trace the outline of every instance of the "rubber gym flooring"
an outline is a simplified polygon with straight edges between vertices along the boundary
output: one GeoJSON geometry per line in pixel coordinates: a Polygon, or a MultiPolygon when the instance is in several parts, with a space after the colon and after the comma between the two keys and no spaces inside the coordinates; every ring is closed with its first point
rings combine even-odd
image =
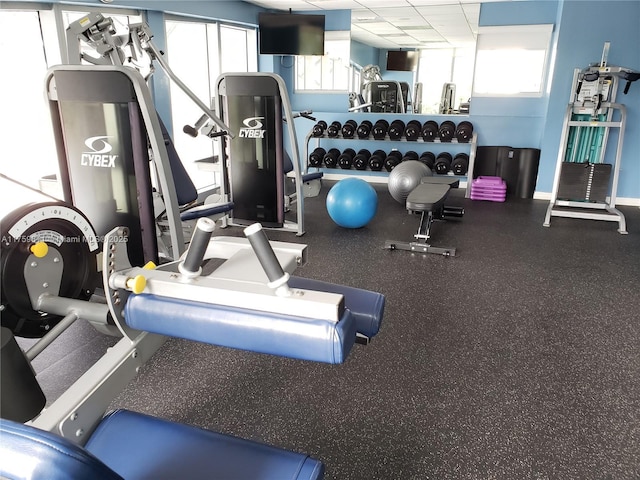
{"type": "MultiPolygon", "coordinates": [[[[380,206],[370,225],[358,230],[341,229],[329,219],[324,202],[331,183],[326,182],[319,197],[306,199],[306,234],[299,238],[290,233],[268,231],[270,239],[308,243],[309,262],[295,274],[378,291],[386,295],[386,314],[380,332],[368,346],[356,346],[344,365],[326,365],[221,348],[177,339],[169,340],[111,406],[127,408],[310,454],[326,463],[328,479],[625,479],[640,478],[640,208],[620,207],[627,217],[629,236],[616,233],[617,223],[554,218],[550,229],[542,226],[548,201],[511,199],[504,203],[474,202],[457,193],[448,202],[466,207],[464,218],[434,224],[432,244],[457,247],[456,258],[383,250],[385,239],[410,241],[420,221],[392,199],[384,185],[376,186],[380,206]]],[[[34,363],[45,392],[53,399],[76,376],[81,365],[99,356],[114,340],[79,322],[34,363]]],[[[229,228],[217,234],[241,235],[240,228],[229,228]]]]}

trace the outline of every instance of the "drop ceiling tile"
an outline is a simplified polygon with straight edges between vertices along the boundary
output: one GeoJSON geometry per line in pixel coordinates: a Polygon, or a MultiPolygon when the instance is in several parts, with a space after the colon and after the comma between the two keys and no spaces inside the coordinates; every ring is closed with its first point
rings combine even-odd
{"type": "Polygon", "coordinates": [[[449,15],[458,15],[463,14],[462,6],[457,3],[456,4],[446,5],[438,5],[422,6],[416,7],[416,10],[422,15],[426,17],[432,16],[449,15]]]}
{"type": "Polygon", "coordinates": [[[449,25],[445,26],[437,26],[433,28],[442,34],[457,35],[465,35],[471,33],[471,29],[466,25],[449,25]]]}
{"type": "MultiPolygon", "coordinates": [[[[439,5],[437,6],[448,4],[458,4],[460,0],[408,0],[411,5],[416,6],[432,6],[435,4],[439,5]]],[[[478,0],[473,0],[476,1],[478,0]]]]}
{"type": "MultiPolygon", "coordinates": [[[[403,7],[381,8],[371,8],[372,11],[378,15],[384,18],[389,19],[400,17],[413,17],[417,16],[416,8],[410,7],[403,7]]],[[[389,3],[386,4],[389,5],[389,3]]]]}
{"type": "Polygon", "coordinates": [[[411,31],[411,36],[419,40],[424,41],[428,41],[441,40],[443,39],[442,35],[438,32],[434,30],[426,30],[424,31],[411,31]]]}
{"type": "Polygon", "coordinates": [[[397,18],[392,20],[394,25],[404,29],[410,29],[417,28],[415,29],[424,28],[430,28],[430,26],[423,18],[419,16],[415,16],[415,17],[411,19],[397,18]]]}
{"type": "Polygon", "coordinates": [[[393,1],[393,4],[399,7],[410,6],[410,5],[407,1],[403,0],[357,0],[357,2],[363,7],[372,9],[376,7],[388,7],[391,3],[393,1]]]}
{"type": "Polygon", "coordinates": [[[369,22],[367,23],[360,23],[356,25],[361,28],[370,32],[380,35],[397,34],[402,32],[398,28],[391,24],[386,22],[369,22]]]}
{"type": "Polygon", "coordinates": [[[439,26],[452,26],[467,25],[467,18],[463,15],[440,15],[438,16],[425,16],[426,20],[435,28],[439,26]]]}
{"type": "Polygon", "coordinates": [[[307,0],[307,3],[311,4],[318,8],[328,10],[351,10],[361,8],[361,5],[357,1],[353,0],[307,0]]]}

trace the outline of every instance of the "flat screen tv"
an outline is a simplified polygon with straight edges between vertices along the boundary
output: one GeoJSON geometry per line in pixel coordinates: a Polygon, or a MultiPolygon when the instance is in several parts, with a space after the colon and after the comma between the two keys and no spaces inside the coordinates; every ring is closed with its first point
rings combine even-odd
{"type": "Polygon", "coordinates": [[[419,52],[415,51],[388,51],[387,56],[387,61],[386,70],[391,71],[413,71],[416,69],[418,60],[419,52]]]}
{"type": "Polygon", "coordinates": [[[259,13],[259,42],[261,54],[284,55],[324,55],[325,15],[319,15],[282,13],[259,13]]]}

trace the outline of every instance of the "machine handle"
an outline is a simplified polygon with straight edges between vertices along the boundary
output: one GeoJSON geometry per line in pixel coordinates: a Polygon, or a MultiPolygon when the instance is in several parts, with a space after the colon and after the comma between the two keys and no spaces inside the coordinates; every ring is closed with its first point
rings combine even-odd
{"type": "Polygon", "coordinates": [[[215,227],[215,222],[208,218],[203,217],[198,220],[186,254],[183,261],[178,266],[180,273],[190,278],[199,276],[202,272],[201,265],[209,243],[210,239],[215,227]]]}
{"type": "Polygon", "coordinates": [[[281,292],[288,291],[288,287],[287,283],[289,278],[288,274],[284,272],[266,235],[264,232],[260,223],[255,223],[244,229],[244,233],[247,238],[268,278],[269,282],[268,287],[276,289],[280,289],[281,292]]]}
{"type": "Polygon", "coordinates": [[[198,135],[198,131],[196,128],[189,125],[184,125],[183,128],[183,132],[188,135],[194,138],[196,138],[198,135]]]}
{"type": "Polygon", "coordinates": [[[208,136],[209,138],[213,138],[223,136],[228,136],[230,135],[228,131],[224,130],[219,130],[221,131],[217,131],[209,133],[208,136]]]}

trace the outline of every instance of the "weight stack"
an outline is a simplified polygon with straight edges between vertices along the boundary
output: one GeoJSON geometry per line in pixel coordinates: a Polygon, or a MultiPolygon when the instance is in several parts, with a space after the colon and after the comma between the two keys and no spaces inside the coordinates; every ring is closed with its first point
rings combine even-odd
{"type": "Polygon", "coordinates": [[[559,181],[557,197],[563,200],[583,201],[605,203],[609,188],[609,184],[612,168],[612,164],[600,163],[585,163],[563,162],[561,168],[560,181],[559,181]]]}
{"type": "Polygon", "coordinates": [[[473,200],[484,200],[496,202],[504,202],[506,198],[507,187],[506,182],[499,177],[495,176],[481,176],[473,180],[471,190],[470,198],[473,200]]]}

